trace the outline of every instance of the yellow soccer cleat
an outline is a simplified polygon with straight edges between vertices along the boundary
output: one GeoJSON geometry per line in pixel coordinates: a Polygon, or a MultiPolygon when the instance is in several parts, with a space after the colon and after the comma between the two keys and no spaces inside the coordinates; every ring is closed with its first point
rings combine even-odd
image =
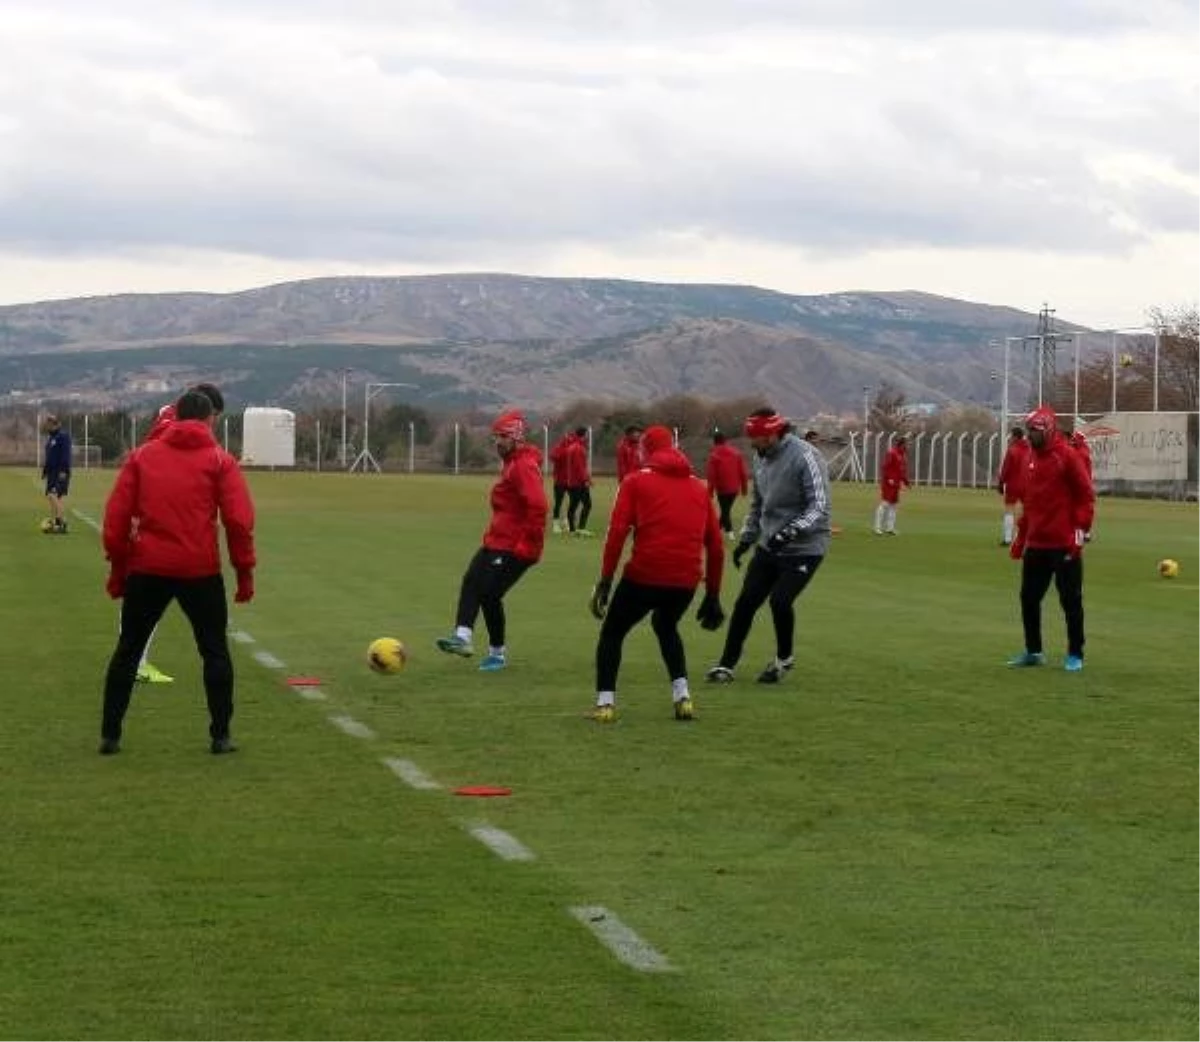
{"type": "Polygon", "coordinates": [[[595,722],[605,724],[610,724],[616,722],[616,717],[615,706],[609,705],[597,705],[589,714],[589,718],[595,722]]]}
{"type": "Polygon", "coordinates": [[[674,702],[674,715],[676,720],[683,721],[691,721],[694,717],[694,707],[691,698],[684,698],[674,702]]]}
{"type": "Polygon", "coordinates": [[[148,662],[138,669],[136,676],[137,681],[145,683],[160,684],[173,683],[175,679],[171,676],[166,674],[148,662]]]}

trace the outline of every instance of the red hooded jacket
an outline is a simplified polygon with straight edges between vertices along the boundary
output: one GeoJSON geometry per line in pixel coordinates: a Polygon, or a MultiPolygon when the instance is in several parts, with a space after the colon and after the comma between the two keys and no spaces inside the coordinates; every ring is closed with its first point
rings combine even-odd
{"type": "Polygon", "coordinates": [[[217,530],[218,517],[223,526],[231,565],[239,572],[251,571],[257,564],[253,537],[254,507],[243,475],[235,459],[219,446],[207,422],[171,420],[157,437],[132,452],[121,468],[104,510],[103,547],[115,570],[124,574],[139,573],[186,579],[207,577],[221,573],[217,530]]]}
{"type": "Polygon", "coordinates": [[[1023,514],[1020,522],[1018,540],[1025,548],[1046,549],[1078,549],[1075,536],[1077,530],[1090,531],[1094,518],[1094,491],[1092,481],[1079,454],[1062,435],[1055,433],[1047,445],[1041,449],[1031,448],[1027,464],[1023,514]]]}
{"type": "Polygon", "coordinates": [[[572,432],[562,436],[549,451],[549,460],[551,465],[553,485],[565,488],[567,484],[568,470],[567,450],[570,442],[575,437],[572,432]]]}
{"type": "Polygon", "coordinates": [[[606,579],[614,576],[628,532],[634,528],[633,550],[622,574],[631,581],[647,585],[694,589],[703,577],[708,594],[719,594],[724,564],[724,549],[717,515],[703,482],[693,475],[686,455],[671,446],[652,453],[639,469],[628,475],[619,485],[605,541],[601,573],[606,579]]]}
{"type": "Polygon", "coordinates": [[[907,473],[907,456],[905,443],[901,442],[892,446],[886,454],[882,465],[881,482],[882,499],[886,502],[895,504],[899,498],[901,486],[908,487],[910,483],[907,473]]]}
{"type": "Polygon", "coordinates": [[[591,477],[588,465],[588,455],[586,439],[573,433],[564,438],[560,444],[562,448],[562,485],[568,488],[581,488],[591,485],[591,477]]]}
{"type": "Polygon", "coordinates": [[[707,484],[709,494],[735,495],[739,494],[745,496],[748,491],[748,470],[742,453],[729,443],[725,442],[713,446],[708,459],[706,469],[707,484]]]}
{"type": "Polygon", "coordinates": [[[616,463],[618,482],[641,467],[640,435],[624,435],[617,444],[616,463]]]}
{"type": "Polygon", "coordinates": [[[1022,500],[1024,491],[1030,446],[1028,441],[1024,437],[1011,439],[1002,462],[998,475],[997,482],[1006,504],[1014,504],[1022,500]]]}
{"type": "Polygon", "coordinates": [[[505,551],[524,561],[536,563],[542,556],[548,507],[541,470],[541,453],[534,445],[519,442],[510,454],[503,458],[500,478],[492,488],[490,498],[492,517],[483,537],[483,545],[487,550],[505,551]]]}

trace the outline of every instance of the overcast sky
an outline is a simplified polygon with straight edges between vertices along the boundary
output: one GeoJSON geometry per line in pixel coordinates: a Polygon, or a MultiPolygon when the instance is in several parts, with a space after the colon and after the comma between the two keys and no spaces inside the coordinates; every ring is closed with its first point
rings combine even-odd
{"type": "Polygon", "coordinates": [[[1141,325],[1148,307],[1195,303],[1200,275],[1198,40],[1195,0],[230,0],[0,0],[0,304],[129,291],[233,290],[317,275],[486,271],[752,284],[793,293],[913,289],[1033,310],[1048,302],[1063,318],[1099,327],[1141,325]]]}

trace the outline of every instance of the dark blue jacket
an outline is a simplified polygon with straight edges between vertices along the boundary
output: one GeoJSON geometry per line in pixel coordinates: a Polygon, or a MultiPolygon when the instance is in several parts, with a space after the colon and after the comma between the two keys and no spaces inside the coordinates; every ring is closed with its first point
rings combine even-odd
{"type": "Polygon", "coordinates": [[[45,477],[55,476],[61,473],[71,473],[72,451],[71,437],[67,430],[61,428],[49,435],[46,441],[44,463],[42,472],[45,477]]]}

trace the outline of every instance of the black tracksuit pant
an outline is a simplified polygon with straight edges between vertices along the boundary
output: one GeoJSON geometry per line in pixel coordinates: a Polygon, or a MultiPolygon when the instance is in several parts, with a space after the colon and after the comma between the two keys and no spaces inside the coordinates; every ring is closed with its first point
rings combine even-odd
{"type": "Polygon", "coordinates": [[[592,501],[589,486],[574,486],[567,489],[568,502],[567,513],[568,529],[573,532],[579,529],[586,529],[592,507],[592,501]]]}
{"type": "Polygon", "coordinates": [[[228,737],[233,710],[233,668],[227,640],[228,608],[223,577],[219,574],[195,579],[183,579],[136,573],[128,577],[122,605],[119,640],[108,665],[105,682],[101,737],[117,740],[121,737],[123,720],[129,705],[140,658],[155,627],[171,602],[176,599],[191,625],[196,645],[203,662],[203,677],[210,718],[210,738],[228,737]]]}
{"type": "Polygon", "coordinates": [[[651,614],[651,622],[669,678],[673,680],[686,677],[687,671],[684,646],[678,631],[678,625],[694,596],[694,588],[653,586],[632,582],[623,578],[617,585],[601,627],[596,653],[596,691],[615,691],[622,658],[623,642],[627,635],[647,614],[651,614]]]}
{"type": "Polygon", "coordinates": [[[733,608],[719,665],[732,669],[739,661],[754,617],[761,605],[769,599],[776,641],[776,654],[781,659],[790,658],[794,652],[794,602],[811,580],[823,560],[821,556],[794,556],[773,554],[758,547],[748,564],[742,589],[733,608]]]}
{"type": "Polygon", "coordinates": [[[1055,584],[1066,621],[1068,654],[1082,658],[1084,649],[1083,567],[1081,555],[1070,554],[1066,549],[1027,549],[1023,554],[1020,599],[1026,651],[1040,654],[1043,650],[1041,623],[1041,604],[1052,580],[1055,584]]]}
{"type": "Polygon", "coordinates": [[[456,625],[473,629],[478,614],[482,611],[491,646],[504,647],[506,638],[506,615],[502,599],[532,564],[517,558],[510,552],[493,550],[481,547],[470,562],[462,580],[456,615],[456,625]]]}
{"type": "Polygon", "coordinates": [[[716,498],[719,509],[719,524],[722,531],[728,533],[734,530],[731,513],[731,508],[737,497],[737,493],[721,493],[717,492],[716,498]]]}

